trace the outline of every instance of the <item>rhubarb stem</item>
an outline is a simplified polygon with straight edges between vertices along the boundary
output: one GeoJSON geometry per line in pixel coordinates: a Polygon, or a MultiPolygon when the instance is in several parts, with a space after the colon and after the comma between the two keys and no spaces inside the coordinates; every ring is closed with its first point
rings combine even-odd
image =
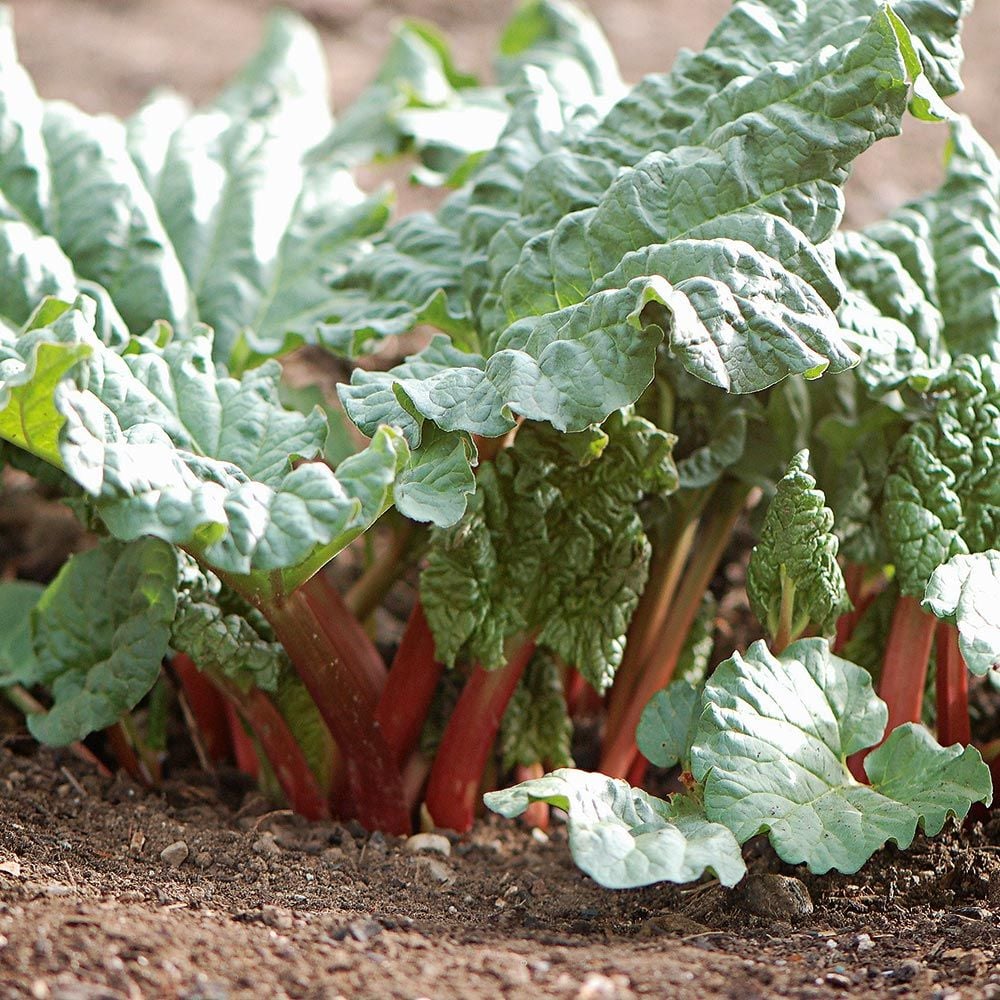
{"type": "Polygon", "coordinates": [[[689,562],[663,625],[659,631],[650,654],[642,664],[638,681],[615,725],[609,720],[600,770],[613,777],[626,777],[636,754],[635,733],[643,709],[655,693],[670,682],[686,640],[701,607],[703,598],[727,546],[749,490],[745,485],[736,481],[726,484],[705,516],[689,562]]]}
{"type": "Polygon", "coordinates": [[[937,621],[935,617],[923,610],[918,598],[903,595],[899,598],[894,612],[880,678],[878,693],[890,710],[885,736],[900,725],[909,722],[920,723],[928,667],[937,621]]]}
{"type": "Polygon", "coordinates": [[[779,655],[792,642],[794,607],[794,602],[796,587],[795,582],[788,577],[783,564],[780,571],[781,587],[781,596],[778,623],[773,637],[772,650],[775,655],[779,655]]]}
{"type": "Polygon", "coordinates": [[[384,666],[377,660],[382,683],[374,673],[369,652],[378,655],[365,632],[339,599],[332,600],[333,588],[328,584],[317,595],[316,588],[305,587],[276,602],[261,604],[261,610],[270,622],[339,747],[345,762],[349,798],[360,822],[368,828],[404,835],[410,831],[410,821],[405,805],[399,769],[374,717],[384,678],[384,666]],[[345,614],[333,621],[321,611],[340,606],[345,614]]]}
{"type": "Polygon", "coordinates": [[[181,694],[190,713],[202,748],[208,760],[217,764],[230,754],[231,744],[225,701],[216,688],[198,668],[187,654],[177,652],[170,663],[181,688],[181,694]]]}
{"type": "Polygon", "coordinates": [[[417,746],[444,667],[435,657],[435,643],[419,599],[413,608],[376,709],[375,717],[382,730],[384,738],[398,767],[402,768],[417,746]]]}
{"type": "Polygon", "coordinates": [[[345,594],[344,603],[359,621],[365,621],[381,603],[386,593],[408,567],[406,556],[414,540],[415,528],[414,522],[404,521],[394,529],[392,536],[385,550],[377,556],[345,594]]]}
{"type": "Polygon", "coordinates": [[[472,825],[481,781],[504,713],[522,675],[535,652],[535,638],[521,640],[504,667],[490,672],[477,666],[466,683],[446,728],[432,767],[424,804],[436,825],[465,833],[472,825]]]}
{"type": "MultiPolygon", "coordinates": [[[[274,703],[260,688],[252,687],[245,691],[233,681],[213,672],[210,679],[231,703],[236,728],[243,724],[235,717],[237,712],[243,718],[261,749],[291,808],[309,820],[327,819],[330,814],[326,798],[315,775],[310,768],[301,746],[295,738],[286,720],[274,703]]],[[[258,776],[260,772],[258,756],[255,751],[251,760],[246,748],[237,737],[235,741],[240,768],[246,770],[256,765],[258,776]]]]}
{"type": "Polygon", "coordinates": [[[938,742],[945,746],[957,743],[967,745],[972,741],[968,705],[968,671],[960,649],[957,628],[942,621],[937,627],[936,686],[937,730],[938,742]]]}

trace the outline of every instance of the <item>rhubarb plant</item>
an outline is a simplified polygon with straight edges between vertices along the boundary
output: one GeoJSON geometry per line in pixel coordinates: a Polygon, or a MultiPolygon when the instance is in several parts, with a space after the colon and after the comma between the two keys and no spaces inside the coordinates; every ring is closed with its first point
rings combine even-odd
{"type": "Polygon", "coordinates": [[[990,772],[974,748],[940,747],[924,729],[910,724],[896,729],[865,761],[868,783],[856,781],[846,763],[849,756],[882,740],[888,716],[886,706],[874,693],[868,672],[832,654],[824,639],[802,639],[775,656],[760,642],[721,664],[700,692],[683,681],[670,686],[648,705],[640,729],[641,747],[650,759],[665,765],[683,764],[690,788],[664,802],[617,780],[567,769],[486,796],[489,807],[509,817],[521,813],[532,800],[546,801],[569,811],[570,847],[579,866],[601,884],[614,888],[664,881],[688,882],[710,869],[725,886],[737,883],[746,871],[737,846],[764,832],[784,862],[807,865],[812,872],[855,872],[889,840],[906,849],[919,828],[931,836],[940,831],[949,815],[964,816],[973,802],[992,800],[990,772]]]}
{"type": "MultiPolygon", "coordinates": [[[[997,177],[982,144],[958,125],[948,193],[866,235],[838,236],[849,165],[869,146],[900,131],[906,110],[931,121],[950,115],[940,99],[959,89],[961,0],[737,2],[701,51],[628,90],[595,23],[563,0],[526,0],[502,34],[492,86],[461,72],[432,28],[403,25],[376,79],[354,108],[331,115],[316,36],[299,18],[277,15],[257,59],[207,108],[161,95],[124,123],[39,99],[17,61],[8,24],[0,52],[0,129],[14,138],[0,153],[0,284],[7,292],[0,331],[0,436],[10,465],[52,479],[95,537],[45,590],[0,587],[0,619],[18,623],[0,643],[0,682],[40,701],[28,725],[46,741],[72,744],[100,728],[121,764],[155,773],[130,714],[144,699],[151,719],[172,689],[207,757],[230,757],[308,816],[357,816],[366,826],[405,833],[416,817],[467,830],[496,757],[522,775],[568,764],[572,715],[604,714],[603,777],[561,770],[488,800],[510,815],[537,801],[569,808],[572,845],[595,878],[621,886],[715,875],[732,885],[744,872],[738,844],[766,829],[785,858],[852,871],[888,838],[902,844],[990,795],[975,750],[941,750],[918,730],[898,729],[867,760],[870,789],[845,769],[884,736],[887,720],[863,673],[805,630],[832,631],[849,593],[861,616],[866,600],[836,566],[838,536],[849,559],[864,541],[873,577],[891,562],[907,601],[949,617],[982,663],[993,641],[966,589],[988,570],[958,562],[996,549],[991,459],[995,375],[981,328],[995,300],[958,295],[948,261],[959,239],[943,206],[954,199],[971,226],[997,177]],[[676,687],[642,709],[689,662],[692,681],[708,672],[718,571],[758,490],[768,503],[747,586],[775,645],[734,656],[699,689],[676,687]],[[328,349],[344,368],[426,324],[437,333],[389,371],[358,363],[335,403],[282,385],[279,357],[304,344],[328,349]],[[358,162],[411,155],[416,180],[454,188],[438,209],[387,223],[389,194],[361,192],[349,172],[358,162]],[[386,660],[366,627],[391,586],[414,568],[419,590],[394,656],[386,660]],[[640,781],[647,759],[691,772],[689,792],[665,804],[618,779],[640,781]],[[739,792],[749,740],[763,748],[752,770],[777,798],[758,816],[739,792]],[[324,570],[346,548],[367,568],[344,594],[324,570]],[[938,515],[943,531],[917,539],[892,504],[938,515]],[[842,531],[844,491],[823,479],[847,455],[852,537],[842,531]],[[821,758],[808,802],[780,779],[821,758]],[[830,817],[846,803],[864,816],[846,833],[830,817]],[[122,598],[110,609],[87,581],[97,574],[122,598]],[[787,716],[774,717],[753,677],[772,688],[787,716]],[[912,543],[941,544],[930,559],[912,554],[912,543]],[[784,738],[790,731],[810,734],[804,750],[784,738]],[[954,499],[932,488],[952,476],[954,499]]],[[[992,232],[962,273],[988,281],[992,232]]],[[[959,646],[942,648],[952,676],[959,646]]]]}

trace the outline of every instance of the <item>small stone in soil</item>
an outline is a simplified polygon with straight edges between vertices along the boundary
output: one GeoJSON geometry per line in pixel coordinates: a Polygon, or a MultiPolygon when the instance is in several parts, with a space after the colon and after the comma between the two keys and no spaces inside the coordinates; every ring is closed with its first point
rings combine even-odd
{"type": "Polygon", "coordinates": [[[189,853],[189,848],[185,841],[177,841],[164,848],[160,853],[160,857],[163,862],[174,868],[180,867],[187,860],[189,853]]]}
{"type": "Polygon", "coordinates": [[[807,888],[798,878],[774,874],[751,874],[745,878],[740,891],[741,903],[748,912],[766,918],[789,921],[793,919],[813,912],[813,904],[807,888]]]}
{"type": "Polygon", "coordinates": [[[865,933],[857,934],[855,941],[856,950],[861,953],[874,949],[875,943],[869,934],[865,933]]]}
{"type": "Polygon", "coordinates": [[[437,853],[447,857],[451,855],[451,845],[448,839],[443,835],[431,833],[418,833],[406,839],[404,847],[407,852],[416,853],[437,853]]]}
{"type": "Polygon", "coordinates": [[[281,853],[281,849],[275,839],[274,834],[268,831],[253,843],[252,850],[257,854],[263,856],[276,856],[281,853]]]}
{"type": "Polygon", "coordinates": [[[894,979],[899,982],[911,982],[921,973],[922,969],[920,963],[913,959],[906,959],[895,968],[892,973],[894,979]]]}
{"type": "Polygon", "coordinates": [[[454,881],[454,875],[450,869],[442,862],[436,859],[430,858],[418,858],[415,861],[421,871],[428,876],[431,881],[441,884],[449,883],[454,881]]]}

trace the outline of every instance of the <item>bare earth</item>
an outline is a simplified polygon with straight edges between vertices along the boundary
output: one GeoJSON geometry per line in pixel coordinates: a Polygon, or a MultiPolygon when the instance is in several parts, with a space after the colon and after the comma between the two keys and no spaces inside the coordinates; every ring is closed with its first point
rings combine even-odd
{"type": "MultiPolygon", "coordinates": [[[[232,776],[175,778],[161,796],[148,795],[120,780],[102,780],[68,757],[37,752],[16,738],[0,754],[0,997],[63,1000],[278,998],[613,998],[918,997],[939,1000],[1000,998],[1000,820],[900,853],[887,850],[858,875],[818,878],[780,864],[764,847],[749,852],[756,879],[734,893],[709,885],[682,892],[670,887],[614,893],[601,890],[572,867],[561,829],[545,844],[510,824],[483,824],[445,856],[408,854],[398,842],[333,825],[304,825],[285,813],[271,813],[232,776]],[[808,887],[815,909],[805,913],[779,875],[796,875],[808,887]],[[181,840],[187,855],[175,868],[160,852],[181,840]]],[[[45,97],[68,97],[89,110],[128,113],[154,87],[167,84],[196,99],[207,99],[253,51],[267,5],[261,0],[12,0],[21,53],[45,97]]],[[[418,15],[445,27],[465,67],[485,71],[492,42],[513,4],[499,0],[296,0],[292,5],[313,19],[327,37],[335,102],[347,104],[372,76],[394,18],[418,15]]],[[[630,77],[666,68],[680,45],[698,46],[729,3],[719,0],[595,0],[594,4],[630,77]]],[[[943,130],[910,122],[905,136],[867,153],[849,190],[851,220],[863,223],[937,182],[943,130]]],[[[1000,120],[996,114],[1000,2],[981,0],[967,30],[969,93],[954,102],[1000,147],[1000,120]]]]}

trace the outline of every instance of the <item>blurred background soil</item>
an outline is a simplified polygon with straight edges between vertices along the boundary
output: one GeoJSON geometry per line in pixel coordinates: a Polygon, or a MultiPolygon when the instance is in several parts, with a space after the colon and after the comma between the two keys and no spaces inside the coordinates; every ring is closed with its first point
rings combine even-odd
{"type": "MultiPolygon", "coordinates": [[[[198,101],[208,100],[256,48],[270,0],[11,0],[21,56],[43,96],[69,98],[90,112],[131,113],[152,89],[167,85],[198,101]]],[[[328,51],[334,107],[346,107],[370,80],[387,45],[391,25],[400,18],[417,17],[434,22],[450,37],[460,67],[488,77],[491,53],[500,28],[516,6],[514,0],[293,0],[287,4],[307,16],[323,33],[328,51]]],[[[609,36],[628,80],[669,68],[679,47],[699,47],[730,4],[728,0],[590,0],[589,5],[609,36]]],[[[862,158],[848,191],[849,221],[861,225],[937,183],[946,130],[910,120],[901,139],[880,143],[862,158]]],[[[1000,1],[979,0],[965,30],[967,91],[951,103],[969,116],[995,147],[1000,146],[1000,117],[995,113],[1000,84],[1000,1]]]]}

